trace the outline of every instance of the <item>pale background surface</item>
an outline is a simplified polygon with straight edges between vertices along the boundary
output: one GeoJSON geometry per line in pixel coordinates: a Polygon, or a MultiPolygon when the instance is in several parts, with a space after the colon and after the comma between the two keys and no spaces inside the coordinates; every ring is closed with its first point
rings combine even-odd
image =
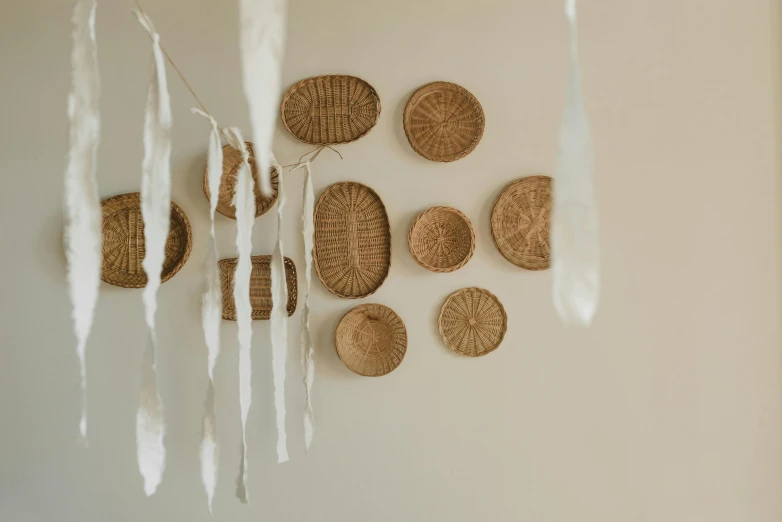
{"type": "MultiPolygon", "coordinates": [[[[291,0],[284,86],[317,74],[348,73],[367,79],[380,93],[384,109],[377,127],[362,140],[340,148],[345,161],[326,151],[314,165],[316,196],[331,182],[356,179],[373,187],[385,201],[393,228],[393,263],[388,281],[369,301],[391,306],[407,322],[409,353],[399,370],[381,379],[359,378],[336,358],[331,338],[338,318],[358,302],[336,299],[315,279],[313,302],[318,367],[314,402],[317,421],[314,448],[305,456],[300,414],[303,404],[297,348],[292,342],[287,391],[291,463],[275,465],[268,323],[254,323],[254,401],[249,428],[251,508],[238,504],[233,495],[238,458],[239,424],[235,324],[224,323],[224,352],[217,369],[221,471],[212,520],[337,521],[563,521],[772,522],[782,517],[780,502],[779,211],[776,67],[779,59],[772,0],[607,0],[583,3],[580,35],[588,106],[596,139],[603,257],[603,300],[592,330],[565,330],[556,319],[550,299],[551,274],[519,271],[502,258],[491,242],[488,221],[492,202],[507,183],[526,174],[552,173],[566,76],[567,34],[560,0],[310,1],[291,0]],[[474,154],[453,164],[433,164],[412,152],[400,125],[403,106],[416,87],[433,80],[455,81],[475,93],[486,111],[486,133],[474,154]],[[500,350],[481,360],[458,358],[445,349],[435,326],[440,303],[450,292],[472,284],[488,288],[503,300],[511,321],[500,350]],[[407,227],[418,212],[435,204],[454,205],[477,225],[477,253],[465,268],[451,275],[432,274],[417,266],[406,250],[407,227]]],[[[173,196],[193,222],[194,248],[188,264],[160,291],[160,377],[168,424],[168,466],[157,495],[146,500],[135,462],[134,425],[144,331],[140,292],[103,285],[88,354],[91,448],[85,451],[76,441],[80,394],[61,249],[61,189],[66,147],[71,1],[2,1],[0,16],[3,98],[0,155],[2,224],[0,358],[0,519],[4,521],[209,521],[198,471],[197,451],[206,375],[199,307],[208,230],[207,202],[200,189],[208,125],[187,111],[195,103],[169,68],[174,113],[173,196]]],[[[99,179],[102,198],[139,189],[143,108],[150,61],[149,41],[130,13],[131,1],[103,1],[97,11],[103,123],[99,179]]],[[[144,2],[171,53],[220,123],[239,125],[249,134],[240,79],[235,2],[149,1],[144,2]]],[[[289,176],[285,252],[304,265],[298,230],[302,171],[289,176]]],[[[281,162],[291,163],[310,147],[297,142],[279,125],[275,150],[281,162]]],[[[255,254],[271,253],[274,212],[256,220],[255,254]]],[[[217,216],[221,256],[233,256],[234,221],[217,216]]],[[[298,312],[290,326],[296,340],[298,312]]]]}

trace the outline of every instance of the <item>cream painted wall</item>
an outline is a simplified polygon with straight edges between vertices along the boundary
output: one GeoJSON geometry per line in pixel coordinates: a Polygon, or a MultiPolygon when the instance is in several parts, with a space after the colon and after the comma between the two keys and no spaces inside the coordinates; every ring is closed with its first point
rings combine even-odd
{"type": "MultiPolygon", "coordinates": [[[[297,349],[292,345],[287,388],[291,463],[275,465],[268,323],[254,323],[254,400],[249,429],[251,507],[240,505],[233,496],[239,433],[235,324],[224,323],[224,352],[217,369],[221,467],[213,520],[338,521],[563,521],[770,522],[780,521],[780,268],[778,89],[779,41],[770,21],[773,0],[607,0],[583,3],[580,35],[587,99],[597,146],[604,277],[603,301],[592,330],[564,330],[555,317],[550,298],[551,274],[520,272],[502,258],[491,243],[488,221],[492,202],[509,181],[528,174],[552,172],[565,83],[567,34],[560,0],[364,0],[291,0],[284,86],[311,75],[348,72],[370,81],[382,96],[383,112],[377,127],[363,140],[340,148],[345,161],[325,152],[314,166],[317,194],[334,181],[359,180],[375,188],[386,202],[393,229],[393,261],[389,280],[369,301],[391,306],[407,322],[409,351],[400,369],[381,379],[359,378],[339,363],[331,340],[336,321],[356,303],[332,297],[316,279],[313,300],[318,369],[315,393],[317,432],[311,453],[304,455],[300,413],[303,403],[297,349]],[[481,99],[488,121],[483,141],[472,155],[454,164],[434,164],[414,154],[400,126],[404,103],[417,86],[439,79],[460,83],[481,99]],[[471,285],[486,287],[502,298],[512,322],[500,350],[481,360],[460,359],[443,347],[435,323],[440,303],[452,290],[471,285]],[[457,206],[477,225],[477,253],[465,268],[451,275],[430,274],[416,265],[406,250],[406,231],[416,213],[436,203],[457,206]]],[[[88,356],[91,449],[76,444],[79,391],[61,251],[61,188],[67,140],[65,105],[69,81],[69,2],[25,0],[0,5],[0,46],[3,65],[0,140],[2,236],[0,322],[0,521],[209,521],[198,472],[197,447],[206,374],[198,307],[208,230],[207,203],[200,190],[208,126],[187,112],[194,102],[170,70],[174,114],[173,197],[189,214],[194,230],[193,254],[184,269],[161,290],[159,371],[168,424],[168,466],[157,495],[145,499],[135,461],[134,424],[144,332],[140,292],[103,285],[88,356]]],[[[103,126],[99,178],[102,197],[139,189],[143,105],[150,61],[148,39],[130,14],[131,1],[102,1],[98,16],[103,126]]],[[[172,54],[217,119],[249,129],[238,69],[236,2],[148,1],[144,2],[172,54]]],[[[297,233],[302,175],[287,177],[291,196],[285,223],[288,253],[302,266],[302,248],[297,233]]],[[[256,221],[255,253],[270,253],[275,219],[272,212],[256,221]]],[[[308,150],[278,126],[277,157],[289,163],[308,150]]],[[[234,221],[218,217],[221,255],[233,256],[234,221]]]]}

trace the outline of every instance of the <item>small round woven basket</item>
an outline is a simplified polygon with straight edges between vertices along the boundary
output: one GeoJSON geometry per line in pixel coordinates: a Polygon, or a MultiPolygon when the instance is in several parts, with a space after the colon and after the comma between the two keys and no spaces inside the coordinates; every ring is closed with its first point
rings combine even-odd
{"type": "Polygon", "coordinates": [[[453,272],[466,264],[471,258],[475,249],[475,236],[473,228],[468,218],[457,209],[443,206],[438,206],[427,209],[416,217],[411,226],[408,236],[408,244],[411,255],[418,264],[431,271],[441,273],[453,272]]]}
{"type": "MultiPolygon", "coordinates": [[[[140,204],[140,193],[129,193],[108,198],[102,202],[103,259],[101,279],[107,283],[126,288],[143,288],[147,283],[147,277],[142,265],[145,254],[144,226],[140,204]]],[[[165,282],[172,278],[182,267],[189,257],[192,246],[192,233],[190,223],[183,210],[171,201],[170,229],[165,249],[165,256],[160,282],[165,282]]]]}
{"type": "MultiPolygon", "coordinates": [[[[223,148],[223,170],[218,197],[217,212],[231,219],[236,219],[235,207],[232,203],[235,195],[235,187],[238,180],[238,171],[242,161],[241,152],[226,144],[223,148]]],[[[276,203],[278,188],[278,172],[276,168],[271,170],[272,178],[272,188],[273,192],[270,197],[264,197],[260,190],[257,166],[254,156],[253,143],[246,142],[251,157],[249,161],[254,179],[255,213],[256,218],[267,212],[276,203]]],[[[202,185],[204,193],[209,202],[211,198],[208,182],[208,167],[204,173],[202,185]]]]}
{"type": "Polygon", "coordinates": [[[552,200],[552,179],[547,176],[533,176],[520,179],[510,184],[500,195],[494,205],[491,217],[492,238],[499,251],[508,261],[517,266],[529,270],[544,270],[550,267],[550,220],[552,200]]]}
{"type": "Polygon", "coordinates": [[[488,291],[480,288],[465,288],[450,295],[442,306],[438,322],[440,334],[448,347],[457,354],[474,357],[483,356],[497,349],[503,340],[507,327],[507,315],[498,298],[488,291]]]}
{"type": "Polygon", "coordinates": [[[415,151],[426,159],[441,162],[451,162],[465,157],[475,149],[480,141],[484,132],[485,120],[483,109],[478,101],[469,91],[458,85],[447,82],[433,82],[422,87],[413,94],[406,105],[403,117],[404,129],[410,144],[415,151]]]}
{"type": "Polygon", "coordinates": [[[388,307],[377,304],[363,304],[353,308],[341,319],[336,328],[334,342],[338,356],[351,371],[363,376],[375,377],[388,374],[401,364],[406,352],[407,344],[407,334],[405,326],[400,317],[388,307]]]}

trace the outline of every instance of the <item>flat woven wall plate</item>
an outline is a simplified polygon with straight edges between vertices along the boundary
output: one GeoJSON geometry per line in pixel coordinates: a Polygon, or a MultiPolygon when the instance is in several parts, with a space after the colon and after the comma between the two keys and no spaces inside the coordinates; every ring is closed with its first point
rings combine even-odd
{"type": "MultiPolygon", "coordinates": [[[[232,203],[235,193],[235,187],[238,180],[238,170],[242,160],[241,152],[226,144],[223,148],[223,170],[218,197],[217,212],[232,219],[236,219],[235,208],[232,203]]],[[[257,166],[254,156],[253,143],[246,142],[251,157],[249,161],[254,179],[255,207],[256,207],[255,218],[261,216],[274,206],[277,199],[278,183],[278,169],[272,169],[272,184],[273,194],[267,198],[262,195],[260,190],[257,166]]],[[[204,193],[208,201],[211,197],[208,182],[208,167],[204,173],[202,185],[204,193]]]]}
{"type": "Polygon", "coordinates": [[[499,251],[508,261],[519,267],[530,270],[544,270],[550,267],[550,220],[552,200],[552,179],[547,176],[532,176],[520,179],[510,184],[500,195],[494,205],[491,217],[491,227],[493,240],[499,251]]]}
{"type": "MultiPolygon", "coordinates": [[[[271,285],[271,256],[253,256],[250,284],[250,296],[253,320],[269,320],[272,308],[271,285]]],[[[218,265],[221,277],[221,282],[223,306],[223,319],[236,321],[236,310],[233,295],[234,275],[237,263],[237,258],[219,260],[218,265]]],[[[284,261],[288,294],[287,310],[288,316],[292,316],[296,309],[297,303],[297,278],[295,264],[290,258],[285,257],[284,261]]]]}
{"type": "Polygon", "coordinates": [[[375,191],[365,185],[354,182],[339,182],[328,187],[318,201],[314,213],[314,264],[320,280],[331,293],[344,298],[361,298],[372,294],[383,284],[389,272],[391,259],[391,233],[387,213],[382,201],[375,191]]]}
{"type": "Polygon", "coordinates": [[[438,322],[440,334],[448,347],[457,354],[474,357],[485,355],[495,350],[501,343],[507,330],[507,317],[504,308],[496,296],[486,290],[478,288],[465,288],[450,295],[442,306],[438,322]]]}
{"type": "Polygon", "coordinates": [[[407,334],[405,326],[400,317],[388,307],[377,304],[362,304],[352,309],[341,319],[336,328],[334,342],[338,356],[351,371],[363,376],[374,377],[388,374],[400,365],[405,355],[407,346],[407,334]]]}
{"type": "MultiPolygon", "coordinates": [[[[102,200],[103,261],[101,279],[107,283],[126,288],[144,288],[148,282],[142,264],[145,254],[144,226],[140,204],[140,193],[128,193],[102,200]]],[[[172,278],[182,267],[189,257],[192,246],[192,235],[190,223],[184,212],[179,206],[171,202],[170,229],[165,249],[165,256],[161,278],[163,283],[172,278]]]]}
{"type": "Polygon", "coordinates": [[[452,207],[438,206],[427,209],[416,217],[410,229],[408,237],[408,244],[411,255],[418,264],[431,271],[441,273],[454,271],[465,265],[473,255],[475,247],[475,236],[473,228],[468,218],[463,213],[452,207]]]}
{"type": "Polygon", "coordinates": [[[313,77],[303,80],[291,87],[284,97],[281,106],[281,115],[284,126],[295,138],[303,142],[316,145],[335,144],[343,144],[358,140],[369,132],[378,121],[381,110],[380,98],[373,87],[360,78],[344,75],[329,75],[313,77]]]}
{"type": "Polygon", "coordinates": [[[420,88],[411,96],[405,108],[403,118],[404,127],[409,143],[416,152],[425,158],[433,161],[450,162],[463,158],[475,149],[482,138],[485,122],[484,112],[479,102],[469,91],[458,85],[446,82],[434,82],[420,88]]]}

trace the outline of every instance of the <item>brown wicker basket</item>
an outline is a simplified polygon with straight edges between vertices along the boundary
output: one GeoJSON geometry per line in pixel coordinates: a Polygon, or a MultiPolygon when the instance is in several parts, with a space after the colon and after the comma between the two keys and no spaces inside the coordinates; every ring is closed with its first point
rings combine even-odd
{"type": "Polygon", "coordinates": [[[438,322],[440,334],[448,347],[454,352],[462,355],[475,357],[485,355],[493,351],[501,344],[507,329],[507,317],[504,308],[496,296],[486,290],[478,288],[465,288],[450,295],[442,306],[438,322]]]}
{"type": "Polygon", "coordinates": [[[408,237],[408,244],[411,255],[418,264],[431,271],[443,273],[455,271],[465,265],[473,255],[475,247],[475,236],[473,228],[468,218],[462,213],[453,207],[437,206],[428,209],[417,216],[410,229],[408,237]]]}
{"type": "MultiPolygon", "coordinates": [[[[148,282],[142,264],[145,254],[144,226],[140,204],[140,193],[129,193],[111,197],[102,201],[103,260],[101,279],[107,283],[126,288],[144,288],[148,282]]],[[[190,223],[184,211],[172,201],[171,205],[170,228],[165,249],[165,257],[160,282],[165,282],[172,278],[182,267],[189,257],[192,246],[192,235],[190,223]]]]}
{"type": "Polygon", "coordinates": [[[547,176],[531,176],[514,181],[503,191],[494,204],[491,219],[492,236],[495,244],[502,255],[510,262],[519,267],[530,270],[544,270],[550,267],[550,247],[549,240],[552,197],[552,179],[547,176]]]}
{"type": "Polygon", "coordinates": [[[458,85],[442,81],[431,83],[420,88],[411,96],[404,110],[403,120],[405,132],[412,148],[423,157],[433,161],[450,162],[463,158],[474,150],[482,138],[485,122],[483,110],[477,99],[469,91],[458,85]]]}
{"type": "Polygon", "coordinates": [[[381,199],[371,188],[357,182],[339,182],[328,187],[318,201],[314,213],[314,264],[320,280],[331,293],[344,298],[361,298],[372,294],[382,285],[388,275],[391,259],[391,232],[386,210],[381,199]]]}
{"type": "Polygon", "coordinates": [[[374,88],[362,79],[356,77],[343,75],[328,75],[314,77],[303,80],[291,87],[284,97],[281,106],[281,115],[284,126],[298,140],[314,145],[341,144],[355,141],[367,134],[377,123],[381,110],[380,98],[374,88]]]}
{"type": "MultiPolygon", "coordinates": [[[[236,219],[235,207],[232,203],[235,195],[235,187],[238,180],[238,170],[242,160],[241,152],[235,149],[230,145],[224,145],[223,150],[223,170],[218,197],[217,212],[232,219],[236,219]]],[[[273,194],[269,197],[264,197],[261,193],[259,183],[257,167],[254,157],[253,143],[246,142],[251,157],[249,161],[255,181],[254,185],[255,201],[255,218],[261,216],[274,206],[277,199],[278,183],[278,174],[277,169],[271,169],[273,194]]],[[[202,185],[204,193],[208,201],[211,197],[208,182],[208,167],[204,173],[202,185]]]]}
{"type": "MultiPolygon", "coordinates": [[[[271,256],[252,256],[252,269],[250,283],[250,294],[253,320],[269,320],[272,307],[271,284],[271,256]]],[[[234,275],[238,259],[236,258],[222,260],[218,262],[220,272],[223,304],[223,319],[236,321],[236,310],[233,295],[234,275]]],[[[294,262],[289,258],[284,258],[288,296],[287,308],[288,316],[292,316],[296,309],[297,303],[297,276],[294,262]]]]}
{"type": "Polygon", "coordinates": [[[363,376],[375,377],[388,374],[401,364],[406,352],[407,344],[407,334],[405,326],[400,317],[388,307],[377,304],[364,304],[353,308],[341,319],[336,328],[334,342],[338,356],[351,371],[363,376]]]}

